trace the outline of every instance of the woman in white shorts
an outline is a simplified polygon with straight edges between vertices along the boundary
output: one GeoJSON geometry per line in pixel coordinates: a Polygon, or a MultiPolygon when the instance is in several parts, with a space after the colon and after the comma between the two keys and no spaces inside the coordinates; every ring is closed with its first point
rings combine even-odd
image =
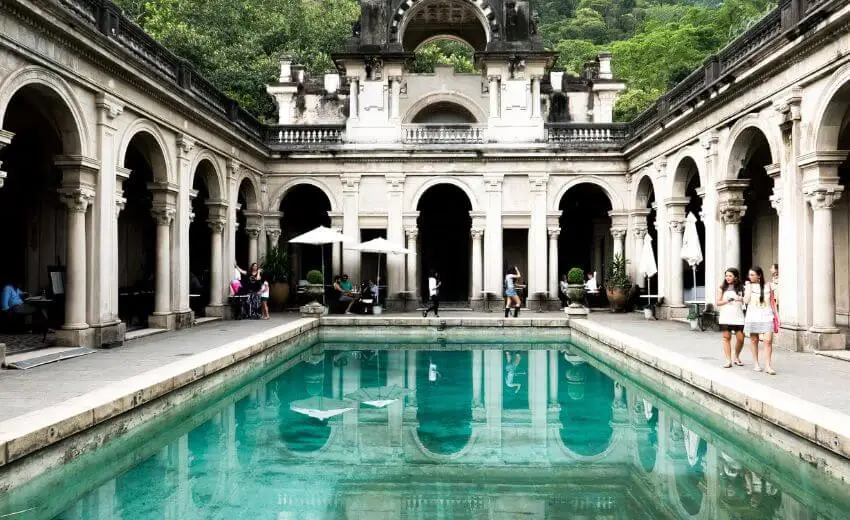
{"type": "Polygon", "coordinates": [[[758,347],[760,339],[760,335],[764,335],[764,342],[766,362],[765,367],[765,373],[772,375],[776,375],[772,365],[772,346],[774,327],[774,316],[775,310],[772,305],[771,286],[765,279],[763,271],[760,267],[756,266],[749,270],[749,281],[746,286],[743,302],[747,307],[744,328],[744,333],[750,337],[752,353],[755,365],[754,370],[758,372],[762,370],[758,358],[758,347]]]}

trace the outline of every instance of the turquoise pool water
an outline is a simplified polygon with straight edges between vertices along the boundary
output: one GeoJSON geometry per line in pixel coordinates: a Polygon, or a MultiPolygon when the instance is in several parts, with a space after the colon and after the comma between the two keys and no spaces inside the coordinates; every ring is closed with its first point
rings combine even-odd
{"type": "Polygon", "coordinates": [[[467,518],[528,519],[589,518],[623,519],[700,518],[813,520],[847,518],[849,491],[790,456],[743,432],[726,429],[708,412],[699,418],[588,356],[570,344],[394,344],[389,350],[386,338],[379,343],[326,343],[310,348],[293,367],[277,367],[195,409],[126,449],[113,447],[108,459],[74,472],[58,487],[0,505],[0,518],[99,519],[432,519],[467,518]]]}

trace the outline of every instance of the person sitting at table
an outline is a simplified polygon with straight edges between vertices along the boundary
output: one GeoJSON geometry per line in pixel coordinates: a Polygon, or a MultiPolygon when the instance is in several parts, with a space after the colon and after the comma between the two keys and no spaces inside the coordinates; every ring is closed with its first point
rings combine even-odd
{"type": "Polygon", "coordinates": [[[595,294],[599,292],[599,291],[596,279],[596,272],[588,273],[587,277],[587,281],[585,283],[585,289],[587,293],[591,294],[595,294]]]}
{"type": "Polygon", "coordinates": [[[20,321],[25,324],[27,319],[34,320],[40,317],[44,324],[47,320],[47,312],[43,309],[39,309],[23,300],[27,294],[18,288],[17,284],[14,280],[10,280],[3,288],[0,294],[0,310],[12,318],[20,321]]]}
{"type": "Polygon", "coordinates": [[[351,309],[354,303],[358,300],[357,295],[353,290],[353,285],[347,274],[343,273],[339,285],[341,292],[339,301],[342,303],[348,302],[345,312],[347,314],[352,314],[351,309]]]}

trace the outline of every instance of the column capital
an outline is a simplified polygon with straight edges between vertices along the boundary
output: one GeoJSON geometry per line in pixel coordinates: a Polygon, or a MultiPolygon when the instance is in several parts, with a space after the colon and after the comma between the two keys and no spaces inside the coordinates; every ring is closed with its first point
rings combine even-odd
{"type": "Polygon", "coordinates": [[[235,181],[240,171],[243,167],[240,162],[233,158],[228,158],[226,161],[226,167],[229,180],[235,181]]]}
{"type": "Polygon", "coordinates": [[[360,179],[360,175],[345,174],[340,176],[340,178],[342,185],[343,193],[347,193],[356,194],[359,190],[360,179]]]}
{"type": "Polygon", "coordinates": [[[735,225],[740,224],[746,212],[747,207],[745,204],[732,201],[721,202],[718,209],[719,210],[721,221],[725,224],[733,224],[735,225]]]}
{"type": "Polygon", "coordinates": [[[704,158],[710,158],[716,156],[718,152],[718,147],[719,137],[712,131],[701,136],[699,140],[700,144],[704,151],[704,158]]]}
{"type": "Polygon", "coordinates": [[[211,218],[206,221],[210,230],[214,233],[219,234],[223,233],[226,224],[226,220],[221,218],[211,218]]]}
{"type": "Polygon", "coordinates": [[[260,232],[260,227],[256,226],[246,226],[245,229],[246,234],[252,239],[256,239],[259,238],[260,232]]]}
{"type": "Polygon", "coordinates": [[[494,74],[490,74],[487,76],[488,82],[496,82],[501,80],[501,75],[494,74]]]}
{"type": "Polygon", "coordinates": [[[484,177],[485,187],[485,191],[490,192],[501,192],[503,187],[503,175],[488,175],[484,177]]]}
{"type": "Polygon", "coordinates": [[[616,228],[611,228],[611,234],[613,238],[617,240],[621,240],[625,238],[628,229],[624,228],[614,227],[616,228]]]}
{"type": "Polygon", "coordinates": [[[282,230],[279,228],[266,228],[266,234],[268,238],[272,240],[275,244],[280,238],[282,234],[282,230]]]}
{"type": "Polygon", "coordinates": [[[115,219],[119,218],[121,211],[123,211],[126,205],[127,199],[124,197],[116,194],[115,199],[115,219]]]}
{"type": "Polygon", "coordinates": [[[548,236],[550,240],[556,240],[559,236],[561,231],[560,227],[549,227],[547,230],[548,236]]]}
{"type": "Polygon", "coordinates": [[[0,129],[0,151],[4,148],[9,144],[10,144],[15,134],[9,131],[0,129]]]}
{"type": "Polygon", "coordinates": [[[401,175],[395,174],[397,175],[389,175],[385,177],[388,192],[393,193],[401,193],[404,189],[405,177],[402,173],[401,175]]]}
{"type": "Polygon", "coordinates": [[[831,209],[841,197],[844,187],[838,184],[817,183],[803,186],[803,193],[807,201],[811,206],[814,211],[818,210],[831,209]]]}
{"type": "Polygon", "coordinates": [[[674,218],[668,221],[669,228],[673,233],[677,233],[679,234],[683,233],[685,224],[685,219],[674,218]]]}
{"type": "Polygon", "coordinates": [[[94,200],[95,190],[91,188],[79,186],[81,187],[63,187],[59,189],[60,198],[67,208],[69,212],[76,212],[85,213],[89,205],[94,200]]]}
{"type": "Polygon", "coordinates": [[[416,239],[418,235],[418,228],[416,227],[407,227],[409,228],[405,228],[405,234],[408,239],[416,239]]]}
{"type": "Polygon", "coordinates": [[[534,193],[535,192],[544,192],[547,190],[549,177],[547,173],[542,175],[530,175],[528,179],[530,184],[530,191],[534,193]]]}
{"type": "Polygon", "coordinates": [[[151,212],[158,226],[170,226],[176,213],[176,208],[171,206],[164,206],[156,205],[152,208],[151,212]]]}
{"type": "Polygon", "coordinates": [[[470,232],[471,234],[471,238],[474,240],[481,240],[483,236],[484,232],[484,228],[471,228],[470,232]]]}
{"type": "Polygon", "coordinates": [[[643,241],[648,231],[648,230],[645,224],[643,225],[645,226],[637,226],[633,228],[633,232],[635,236],[638,240],[643,241]]]}

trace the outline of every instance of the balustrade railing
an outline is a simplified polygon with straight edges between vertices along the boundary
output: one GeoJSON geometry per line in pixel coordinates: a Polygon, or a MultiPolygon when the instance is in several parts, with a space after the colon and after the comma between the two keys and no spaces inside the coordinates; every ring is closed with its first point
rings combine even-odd
{"type": "Polygon", "coordinates": [[[468,144],[483,143],[487,141],[486,132],[486,125],[472,124],[445,125],[439,124],[403,124],[402,129],[403,142],[409,144],[468,144]]]}
{"type": "Polygon", "coordinates": [[[280,146],[298,146],[321,145],[340,143],[344,140],[345,124],[338,124],[336,125],[276,125],[268,126],[267,135],[267,142],[271,147],[280,146]]]}
{"type": "Polygon", "coordinates": [[[630,128],[628,124],[622,123],[595,124],[587,123],[546,123],[545,128],[545,138],[548,143],[563,146],[587,146],[616,148],[623,145],[630,136],[630,128]]]}

